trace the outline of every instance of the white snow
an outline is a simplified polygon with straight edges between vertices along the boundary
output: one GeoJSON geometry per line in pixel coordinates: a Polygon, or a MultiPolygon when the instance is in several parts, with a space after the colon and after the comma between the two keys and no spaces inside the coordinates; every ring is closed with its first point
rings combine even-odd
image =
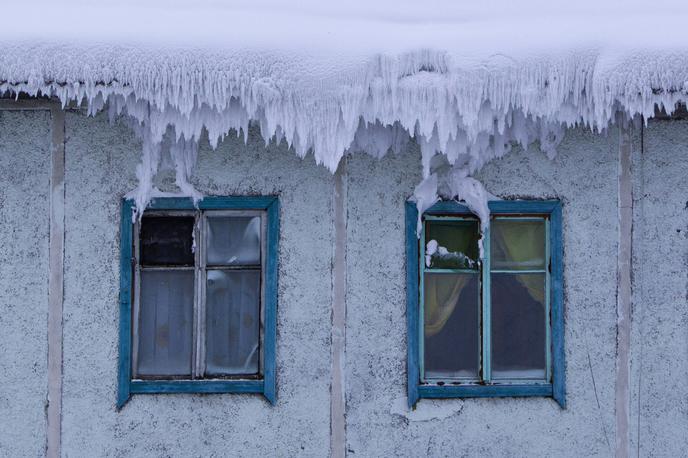
{"type": "MultiPolygon", "coordinates": [[[[432,239],[426,245],[425,253],[426,259],[425,258],[426,267],[430,267],[431,265],[432,256],[437,253],[439,248],[440,248],[439,244],[436,240],[432,239]]],[[[445,249],[443,250],[448,252],[448,250],[444,247],[440,247],[445,249]]]]}
{"type": "Polygon", "coordinates": [[[451,262],[456,265],[471,269],[475,267],[475,261],[468,257],[465,253],[449,251],[446,247],[440,245],[436,240],[432,239],[427,242],[425,252],[425,263],[428,268],[432,266],[433,257],[438,260],[451,262]]]}
{"type": "MultiPolygon", "coordinates": [[[[487,0],[472,2],[391,0],[334,2],[309,1],[132,0],[119,2],[67,0],[26,0],[16,12],[23,12],[0,27],[0,94],[15,95],[20,92],[58,97],[63,103],[87,101],[92,114],[107,106],[112,115],[126,113],[143,143],[143,159],[137,170],[140,185],[136,193],[137,208],[143,208],[155,192],[152,179],[163,163],[174,164],[179,192],[199,200],[201,196],[189,183],[201,130],[206,128],[213,146],[233,129],[245,133],[250,119],[259,123],[264,137],[285,138],[300,157],[312,150],[316,160],[334,172],[344,153],[362,150],[377,157],[406,143],[410,134],[420,144],[425,181],[416,190],[419,209],[427,208],[440,196],[464,200],[486,225],[488,192],[470,176],[491,159],[506,154],[514,143],[526,146],[536,141],[552,156],[567,126],[582,125],[601,131],[622,119],[653,115],[655,104],[670,111],[688,93],[688,3],[677,0],[639,1],[601,1],[487,0]],[[436,153],[442,153],[453,170],[433,177],[431,164],[436,153]],[[25,11],[35,12],[28,21],[25,11]]],[[[8,14],[14,3],[2,9],[8,14]]]]}

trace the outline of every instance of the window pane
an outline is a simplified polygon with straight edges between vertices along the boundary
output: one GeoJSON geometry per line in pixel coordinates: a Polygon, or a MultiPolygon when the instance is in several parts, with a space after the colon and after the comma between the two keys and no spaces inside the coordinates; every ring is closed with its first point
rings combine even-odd
{"type": "Polygon", "coordinates": [[[545,253],[545,220],[533,220],[529,221],[502,219],[495,219],[491,225],[491,263],[492,269],[501,270],[526,270],[545,269],[546,258],[545,253]]]}
{"type": "Polygon", "coordinates": [[[183,265],[190,266],[194,265],[193,240],[194,217],[179,217],[143,216],[141,224],[141,265],[183,265]]]}
{"type": "Polygon", "coordinates": [[[452,221],[442,222],[433,220],[426,222],[426,267],[433,268],[458,269],[477,269],[478,251],[479,226],[477,221],[452,221]]]}
{"type": "Polygon", "coordinates": [[[261,220],[259,216],[254,217],[208,217],[208,235],[207,264],[212,265],[260,265],[260,252],[261,220]]]}
{"type": "Polygon", "coordinates": [[[206,370],[208,374],[257,374],[259,370],[260,297],[260,271],[235,271],[209,270],[207,274],[206,307],[207,318],[206,337],[206,370]]]}
{"type": "Polygon", "coordinates": [[[140,315],[138,343],[138,364],[137,373],[144,376],[163,375],[191,375],[191,367],[194,282],[194,272],[190,270],[178,271],[141,271],[140,315]]]}
{"type": "Polygon", "coordinates": [[[463,378],[478,379],[479,371],[480,328],[479,311],[479,274],[439,274],[425,273],[424,289],[424,367],[426,379],[450,379],[463,378]]]}
{"type": "Polygon", "coordinates": [[[545,274],[519,274],[491,274],[492,379],[545,379],[545,374],[546,326],[548,322],[545,315],[545,274]]]}

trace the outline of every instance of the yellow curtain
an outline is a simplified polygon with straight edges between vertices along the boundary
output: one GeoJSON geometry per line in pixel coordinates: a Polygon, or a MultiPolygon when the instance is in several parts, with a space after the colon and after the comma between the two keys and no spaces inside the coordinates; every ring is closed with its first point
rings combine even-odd
{"type": "MultiPolygon", "coordinates": [[[[439,285],[438,279],[446,279],[445,274],[426,275],[424,287],[424,328],[426,337],[433,336],[440,332],[452,314],[464,289],[472,279],[472,275],[450,276],[455,280],[453,284],[446,283],[439,285]]],[[[493,255],[496,247],[510,259],[516,262],[531,260],[534,254],[544,255],[543,227],[531,224],[511,226],[508,230],[492,231],[493,255]],[[538,248],[540,244],[542,248],[538,248]]],[[[525,287],[531,298],[541,304],[545,303],[545,290],[542,275],[517,275],[518,282],[525,287]]]]}
{"type": "Polygon", "coordinates": [[[463,275],[457,276],[451,275],[451,278],[456,279],[452,286],[448,288],[439,288],[438,279],[450,274],[437,274],[435,275],[427,275],[425,279],[424,292],[424,323],[425,335],[429,337],[435,335],[441,331],[457,305],[461,293],[472,277],[471,275],[463,275]]]}
{"type": "MultiPolygon", "coordinates": [[[[529,224],[525,225],[513,226],[508,230],[492,231],[492,242],[509,258],[515,261],[531,259],[538,250],[538,245],[543,245],[542,253],[544,256],[544,251],[543,228],[536,225],[529,224]]],[[[532,275],[520,275],[516,277],[521,284],[525,287],[532,298],[539,303],[544,304],[545,300],[545,294],[542,276],[532,275]]]]}

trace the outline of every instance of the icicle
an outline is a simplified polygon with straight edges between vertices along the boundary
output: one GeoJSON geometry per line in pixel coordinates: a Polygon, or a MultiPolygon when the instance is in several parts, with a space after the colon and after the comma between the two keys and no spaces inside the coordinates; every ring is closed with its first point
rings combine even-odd
{"type": "Polygon", "coordinates": [[[185,140],[183,136],[170,147],[170,154],[174,162],[175,170],[175,182],[182,195],[191,197],[195,205],[202,199],[202,195],[189,181],[192,171],[197,159],[198,145],[195,139],[185,140]]]}
{"type": "Polygon", "coordinates": [[[438,185],[438,179],[436,174],[431,174],[420,183],[416,187],[414,191],[414,197],[418,211],[417,234],[419,238],[422,230],[422,216],[424,212],[438,201],[439,197],[437,193],[438,185]]]}
{"type": "Polygon", "coordinates": [[[480,259],[484,258],[483,238],[489,226],[490,218],[490,213],[488,205],[488,200],[494,200],[497,198],[489,193],[479,181],[469,176],[467,170],[462,168],[453,168],[448,180],[448,185],[450,194],[448,198],[459,200],[465,204],[480,220],[480,227],[481,237],[478,242],[480,259]]]}
{"type": "Polygon", "coordinates": [[[561,50],[533,58],[510,58],[496,65],[492,56],[476,63],[457,52],[423,50],[390,54],[372,54],[367,58],[320,55],[244,50],[218,51],[158,48],[145,50],[137,47],[21,44],[5,43],[0,58],[0,96],[32,95],[58,98],[64,106],[87,101],[90,115],[107,108],[111,117],[125,115],[142,142],[142,159],[136,171],[140,186],[131,194],[140,213],[158,192],[152,183],[161,166],[162,143],[170,128],[176,140],[170,148],[179,193],[199,200],[200,194],[189,181],[197,154],[197,143],[204,129],[213,148],[232,128],[247,141],[249,122],[257,122],[265,140],[282,137],[302,158],[311,150],[317,162],[334,172],[347,150],[363,150],[379,158],[391,149],[399,152],[413,135],[422,152],[423,181],[415,191],[420,211],[436,201],[438,183],[430,168],[434,156],[441,154],[458,170],[450,182],[451,193],[465,201],[477,214],[485,211],[482,188],[470,177],[486,163],[509,152],[514,144],[526,148],[535,141],[552,158],[566,128],[579,125],[601,132],[614,123],[619,111],[628,119],[653,117],[656,105],[672,111],[678,102],[688,99],[688,55],[651,52],[613,55],[599,50],[561,50]]]}

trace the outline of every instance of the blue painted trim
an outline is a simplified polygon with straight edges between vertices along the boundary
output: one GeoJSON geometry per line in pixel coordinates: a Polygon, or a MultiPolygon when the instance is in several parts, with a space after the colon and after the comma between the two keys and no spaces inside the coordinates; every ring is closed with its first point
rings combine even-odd
{"type": "MultiPolygon", "coordinates": [[[[406,202],[407,297],[408,366],[407,370],[408,382],[408,404],[413,407],[419,398],[490,397],[519,396],[551,396],[565,409],[565,358],[564,333],[563,268],[562,211],[560,200],[533,201],[511,200],[500,200],[487,203],[492,215],[510,215],[521,214],[550,216],[550,225],[549,238],[551,257],[550,292],[551,314],[551,351],[552,379],[550,384],[530,384],[512,385],[496,384],[474,385],[424,385],[420,383],[419,367],[420,363],[419,350],[420,331],[418,327],[419,314],[418,240],[416,229],[418,215],[415,202],[406,202]]],[[[423,215],[444,216],[472,216],[472,212],[466,206],[454,201],[440,201],[427,210],[423,215]]]]}
{"type": "Polygon", "coordinates": [[[419,390],[421,398],[457,398],[480,397],[513,397],[536,396],[552,396],[553,388],[551,384],[525,384],[523,385],[445,385],[441,386],[433,385],[420,385],[419,390]]]}
{"type": "MultiPolygon", "coordinates": [[[[451,274],[478,274],[480,269],[448,269],[428,268],[424,268],[424,272],[435,274],[440,274],[444,273],[451,274]]],[[[421,237],[422,240],[425,237],[421,237]]]]}
{"type": "Polygon", "coordinates": [[[121,205],[120,236],[120,308],[119,325],[120,331],[119,340],[118,385],[117,410],[121,409],[126,403],[130,396],[131,362],[131,339],[132,279],[133,222],[132,222],[134,203],[130,200],[123,200],[121,205]]]}
{"type": "Polygon", "coordinates": [[[203,210],[220,209],[226,210],[239,209],[250,209],[267,210],[278,198],[275,196],[207,196],[194,205],[192,198],[180,197],[153,198],[145,210],[192,210],[199,209],[203,210]]]}
{"type": "Polygon", "coordinates": [[[562,212],[561,204],[559,202],[552,211],[550,217],[550,244],[551,248],[550,267],[551,271],[550,278],[551,323],[552,329],[551,336],[553,396],[562,408],[566,408],[565,383],[565,348],[564,341],[565,331],[564,327],[565,317],[563,290],[563,245],[562,212]]]}
{"type": "Polygon", "coordinates": [[[244,196],[224,197],[210,196],[203,198],[196,207],[190,198],[156,198],[148,205],[147,210],[191,210],[195,209],[208,210],[263,210],[267,211],[266,246],[265,297],[264,337],[263,342],[264,371],[263,380],[131,380],[131,369],[133,264],[134,260],[133,245],[133,217],[134,201],[124,199],[122,203],[120,235],[120,320],[117,409],[122,409],[132,394],[147,393],[262,393],[271,404],[276,403],[276,337],[278,289],[279,226],[280,212],[278,196],[244,196]]]}
{"type": "Polygon", "coordinates": [[[418,278],[419,286],[417,311],[415,315],[417,318],[416,331],[418,334],[418,368],[420,383],[425,382],[425,364],[424,360],[425,350],[425,336],[424,332],[425,324],[425,306],[424,302],[425,294],[425,273],[426,269],[425,262],[426,251],[425,238],[425,224],[422,224],[418,245],[418,278]]]}
{"type": "Polygon", "coordinates": [[[489,226],[482,236],[484,255],[482,268],[481,303],[481,327],[482,337],[481,346],[479,349],[479,361],[481,361],[482,381],[489,382],[492,378],[492,359],[491,355],[492,349],[491,312],[491,231],[489,226]],[[490,306],[486,306],[483,304],[490,304],[490,306]]]}
{"type": "Polygon", "coordinates": [[[545,219],[545,226],[546,237],[545,244],[545,257],[546,261],[545,265],[546,269],[545,276],[545,316],[549,318],[549,319],[545,321],[546,351],[546,379],[551,382],[552,378],[552,343],[551,339],[552,329],[551,310],[552,306],[551,271],[549,267],[551,264],[551,254],[552,250],[551,237],[551,223],[550,219],[545,219]]]}
{"type": "Polygon", "coordinates": [[[406,202],[406,219],[405,223],[406,235],[406,259],[407,281],[407,387],[408,407],[414,407],[419,398],[418,388],[420,383],[419,360],[419,281],[419,246],[417,232],[418,211],[415,202],[406,202]]]}
{"type": "MultiPolygon", "coordinates": [[[[556,200],[544,200],[540,201],[534,200],[530,201],[518,200],[501,200],[497,201],[491,201],[487,203],[492,215],[504,214],[516,214],[520,213],[541,214],[551,214],[561,203],[556,200]]],[[[468,207],[455,201],[439,201],[427,210],[423,215],[474,215],[468,207]]]]}
{"type": "Polygon", "coordinates": [[[280,209],[278,200],[274,199],[267,209],[267,226],[266,243],[267,253],[265,279],[266,283],[265,287],[264,346],[264,395],[271,404],[275,404],[276,400],[276,336],[278,293],[278,267],[280,220],[280,209]]]}
{"type": "Polygon", "coordinates": [[[264,393],[264,382],[261,380],[132,380],[130,384],[130,389],[132,394],[159,393],[264,393]]]}

